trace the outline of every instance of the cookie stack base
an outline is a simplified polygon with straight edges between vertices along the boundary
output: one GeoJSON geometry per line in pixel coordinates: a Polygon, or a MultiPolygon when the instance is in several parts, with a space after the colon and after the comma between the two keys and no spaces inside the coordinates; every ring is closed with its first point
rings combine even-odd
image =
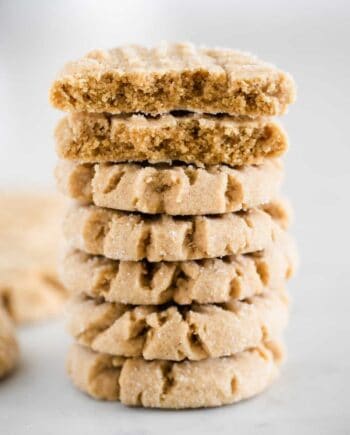
{"type": "Polygon", "coordinates": [[[129,406],[139,406],[155,408],[172,408],[176,409],[187,408],[215,407],[240,401],[258,394],[270,386],[279,373],[279,367],[283,357],[282,345],[278,342],[269,342],[230,357],[211,359],[195,362],[146,361],[140,358],[122,358],[94,352],[76,344],[72,346],[67,359],[67,371],[74,385],[81,390],[94,398],[113,401],[118,400],[129,406]]]}

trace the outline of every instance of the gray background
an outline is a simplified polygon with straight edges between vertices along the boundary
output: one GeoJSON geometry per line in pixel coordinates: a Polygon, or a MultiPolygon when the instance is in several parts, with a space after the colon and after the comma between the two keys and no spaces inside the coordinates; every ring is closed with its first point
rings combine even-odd
{"type": "Polygon", "coordinates": [[[152,44],[162,40],[185,40],[212,45],[228,46],[250,51],[292,73],[298,83],[298,101],[283,120],[291,140],[290,150],[285,160],[287,172],[285,191],[297,211],[293,229],[301,252],[301,266],[298,276],[289,286],[293,301],[292,319],[287,334],[289,358],[279,382],[264,395],[237,406],[205,411],[169,412],[130,410],[116,404],[100,403],[90,400],[73,389],[64,375],[64,355],[69,342],[60,321],[21,330],[22,365],[18,373],[0,385],[0,432],[6,434],[121,433],[139,434],[172,433],[264,433],[341,434],[350,433],[349,332],[350,287],[348,280],[349,266],[349,168],[350,148],[348,133],[350,75],[349,70],[350,10],[348,1],[183,1],[8,1],[0,0],[0,186],[54,185],[51,174],[55,160],[52,131],[59,114],[48,107],[47,90],[56,72],[66,60],[73,59],[94,48],[105,48],[127,42],[152,44]]]}

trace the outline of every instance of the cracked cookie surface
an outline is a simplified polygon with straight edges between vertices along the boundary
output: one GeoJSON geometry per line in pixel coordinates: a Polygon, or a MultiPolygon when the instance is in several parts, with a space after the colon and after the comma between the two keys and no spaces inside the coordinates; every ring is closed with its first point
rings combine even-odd
{"type": "Polygon", "coordinates": [[[87,346],[93,350],[118,356],[133,357],[141,356],[147,360],[157,359],[175,361],[188,360],[199,360],[232,355],[258,345],[263,340],[270,340],[281,335],[287,323],[288,317],[288,299],[284,290],[269,292],[239,301],[235,300],[219,305],[210,304],[183,306],[172,305],[168,306],[140,306],[132,307],[122,304],[109,303],[81,297],[72,302],[68,324],[68,330],[78,343],[87,346]]]}
{"type": "Polygon", "coordinates": [[[283,348],[279,342],[275,341],[262,344],[233,356],[196,362],[191,361],[181,362],[157,361],[146,361],[140,358],[123,358],[94,352],[76,344],[71,347],[67,360],[67,371],[74,385],[82,391],[95,398],[112,401],[119,400],[126,405],[159,408],[189,408],[212,407],[233,403],[253,396],[265,390],[279,374],[279,367],[283,358],[283,348]]]}
{"type": "Polygon", "coordinates": [[[278,200],[276,204],[266,204],[266,211],[261,208],[256,208],[243,212],[231,213],[216,215],[181,217],[164,215],[150,215],[134,214],[91,206],[73,206],[69,211],[64,222],[64,234],[70,247],[95,255],[102,255],[108,258],[120,260],[135,261],[146,259],[151,262],[168,261],[179,261],[193,259],[213,258],[236,254],[253,252],[262,250],[270,245],[276,238],[281,225],[285,225],[288,220],[283,207],[278,200]],[[269,213],[273,209],[273,219],[269,213]]]}
{"type": "Polygon", "coordinates": [[[203,114],[166,114],[156,118],[151,118],[141,114],[125,115],[118,115],[79,113],[74,113],[60,120],[55,130],[56,150],[61,158],[83,162],[101,162],[150,161],[154,163],[174,161],[180,161],[197,166],[223,164],[234,166],[241,166],[245,164],[260,164],[266,159],[280,156],[288,149],[288,140],[282,126],[268,118],[253,119],[224,116],[214,116],[203,114]]]}
{"type": "Polygon", "coordinates": [[[287,233],[280,231],[276,241],[263,251],[249,254],[194,261],[168,262],[150,263],[146,261],[138,262],[112,260],[75,250],[67,252],[62,263],[61,279],[66,288],[74,294],[84,294],[90,297],[111,302],[136,305],[156,305],[172,302],[182,305],[197,303],[203,304],[228,302],[233,299],[243,299],[268,290],[278,290],[284,287],[285,283],[294,273],[297,263],[296,248],[294,242],[287,233]]]}
{"type": "Polygon", "coordinates": [[[61,192],[82,203],[87,204],[92,203],[97,206],[126,211],[133,211],[151,214],[165,213],[169,215],[192,215],[219,214],[244,210],[269,202],[277,196],[283,175],[283,168],[280,161],[271,159],[258,166],[245,166],[240,169],[235,169],[225,166],[215,166],[204,169],[192,166],[176,165],[105,164],[90,165],[61,161],[56,168],[56,178],[58,186],[61,192]]]}
{"type": "Polygon", "coordinates": [[[50,91],[50,102],[56,108],[67,111],[103,112],[114,113],[130,113],[139,112],[157,114],[177,110],[197,111],[207,113],[223,113],[254,116],[283,114],[295,98],[295,86],[291,76],[249,54],[233,50],[199,47],[186,43],[163,43],[156,47],[150,48],[134,45],[119,47],[107,51],[95,50],[79,60],[67,64],[52,85],[50,91]]]}

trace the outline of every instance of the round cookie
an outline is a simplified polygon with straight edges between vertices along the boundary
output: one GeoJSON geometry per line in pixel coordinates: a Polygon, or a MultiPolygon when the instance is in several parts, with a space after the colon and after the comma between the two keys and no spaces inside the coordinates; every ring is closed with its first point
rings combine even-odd
{"type": "Polygon", "coordinates": [[[17,341],[13,324],[4,308],[0,305],[0,379],[4,377],[12,371],[16,365],[18,361],[19,357],[19,349],[17,341]]]}
{"type": "Polygon", "coordinates": [[[260,164],[266,159],[281,156],[288,147],[288,139],[282,127],[269,117],[254,118],[217,115],[172,112],[155,117],[148,117],[143,114],[127,114],[117,115],[80,112],[70,114],[58,122],[55,132],[57,154],[63,159],[82,162],[135,162],[150,161],[154,163],[177,161],[199,166],[223,164],[234,166],[260,164]]]}
{"type": "Polygon", "coordinates": [[[99,255],[118,260],[135,261],[146,259],[151,262],[168,261],[180,261],[194,259],[212,258],[258,251],[267,248],[277,236],[280,221],[278,216],[272,216],[262,208],[251,209],[245,212],[230,213],[219,215],[180,217],[174,217],[162,214],[155,216],[136,214],[100,208],[95,206],[76,206],[71,208],[66,217],[64,224],[64,233],[70,247],[92,254],[99,255]]]}
{"type": "Polygon", "coordinates": [[[216,359],[209,359],[197,362],[146,361],[140,358],[132,358],[128,359],[97,353],[76,344],[72,346],[67,359],[67,371],[74,385],[82,391],[95,398],[112,401],[119,400],[125,405],[158,408],[191,408],[212,407],[234,403],[251,397],[258,394],[270,386],[279,373],[279,367],[283,358],[283,350],[279,342],[274,341],[260,344],[256,347],[232,356],[216,359]]]}
{"type": "Polygon", "coordinates": [[[44,192],[9,191],[0,193],[0,205],[1,209],[0,224],[0,301],[16,323],[25,323],[41,320],[56,314],[62,309],[67,293],[58,279],[56,267],[58,246],[61,230],[60,226],[63,213],[63,199],[54,193],[44,192]]]}
{"type": "Polygon", "coordinates": [[[193,260],[178,262],[168,262],[150,263],[146,261],[138,262],[111,260],[103,257],[90,255],[81,251],[73,250],[67,252],[63,260],[61,271],[61,279],[66,288],[74,294],[82,294],[105,301],[136,305],[158,305],[170,302],[174,302],[180,305],[195,303],[203,304],[212,303],[223,303],[235,299],[244,299],[268,290],[273,290],[283,288],[286,282],[294,273],[297,261],[296,250],[294,242],[289,235],[281,230],[277,239],[267,249],[256,253],[201,260],[193,260]]]}
{"type": "Polygon", "coordinates": [[[228,356],[258,345],[263,340],[268,340],[281,335],[288,321],[288,300],[285,291],[274,291],[251,297],[241,301],[234,300],[225,304],[217,305],[212,304],[183,306],[141,306],[131,307],[126,305],[101,302],[91,299],[78,298],[72,303],[67,330],[79,343],[99,352],[128,357],[142,357],[147,360],[157,359],[179,361],[186,359],[198,360],[228,356]]]}
{"type": "Polygon", "coordinates": [[[281,162],[277,160],[267,159],[260,166],[251,165],[236,169],[221,165],[204,168],[180,165],[143,165],[132,163],[122,163],[87,165],[65,161],[61,161],[56,168],[56,178],[58,186],[62,193],[85,204],[91,203],[97,206],[120,210],[153,214],[164,213],[170,215],[194,215],[219,214],[249,209],[269,202],[277,196],[283,173],[281,162]]]}
{"type": "Polygon", "coordinates": [[[184,43],[171,43],[163,42],[157,46],[149,47],[134,44],[116,47],[109,50],[94,50],[82,58],[66,64],[53,83],[50,90],[50,102],[55,108],[70,112],[114,113],[143,113],[156,115],[178,110],[193,111],[203,113],[226,113],[234,115],[247,115],[253,117],[281,115],[295,99],[295,84],[290,75],[248,53],[226,48],[213,48],[184,43]]]}

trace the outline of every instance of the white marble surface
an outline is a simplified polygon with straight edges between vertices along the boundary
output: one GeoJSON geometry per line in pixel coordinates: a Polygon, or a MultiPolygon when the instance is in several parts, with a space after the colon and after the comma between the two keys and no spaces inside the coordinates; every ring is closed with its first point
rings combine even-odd
{"type": "Polygon", "coordinates": [[[72,388],[64,373],[64,358],[69,342],[61,321],[19,330],[23,360],[17,373],[0,385],[0,435],[117,434],[214,434],[265,434],[334,435],[350,433],[350,287],[349,283],[350,209],[349,199],[350,171],[349,115],[350,63],[348,44],[350,37],[350,3],[342,0],[296,1],[290,2],[270,0],[262,2],[159,0],[120,2],[103,0],[47,1],[43,0],[0,2],[0,186],[49,183],[55,158],[52,135],[55,120],[61,115],[48,108],[47,89],[55,73],[65,60],[75,57],[94,47],[107,47],[129,41],[153,43],[161,39],[182,40],[235,47],[251,51],[293,73],[298,84],[298,102],[283,120],[292,141],[286,160],[287,173],[285,190],[296,210],[294,229],[301,255],[301,266],[298,277],[290,284],[293,307],[287,338],[289,358],[279,381],[265,394],[239,405],[210,410],[178,412],[129,409],[114,403],[95,402],[72,388]]]}

